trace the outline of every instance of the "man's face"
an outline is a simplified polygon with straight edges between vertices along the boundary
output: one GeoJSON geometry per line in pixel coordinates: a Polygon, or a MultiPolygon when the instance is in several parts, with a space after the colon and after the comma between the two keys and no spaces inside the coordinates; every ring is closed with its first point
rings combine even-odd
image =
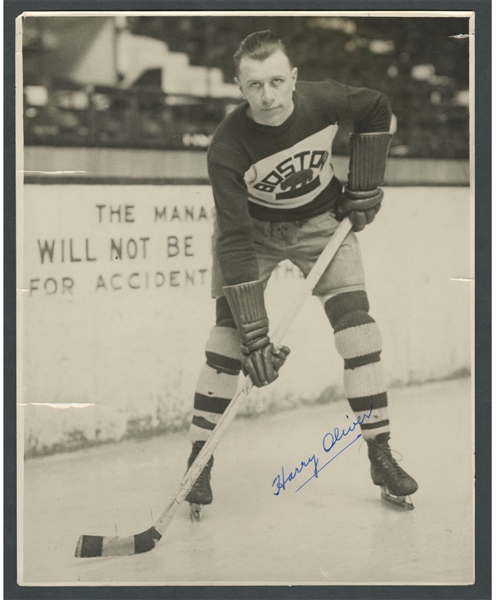
{"type": "Polygon", "coordinates": [[[248,101],[252,118],[258,123],[273,126],[277,126],[283,123],[293,111],[293,104],[292,97],[297,79],[297,68],[292,69],[288,57],[279,49],[263,61],[243,56],[240,63],[238,76],[235,80],[241,91],[244,98],[248,101]]]}

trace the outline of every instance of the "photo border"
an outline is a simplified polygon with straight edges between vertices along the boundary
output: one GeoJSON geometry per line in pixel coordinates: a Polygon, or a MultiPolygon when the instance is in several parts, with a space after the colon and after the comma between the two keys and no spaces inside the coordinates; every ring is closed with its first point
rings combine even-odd
{"type": "Polygon", "coordinates": [[[4,0],[4,399],[4,596],[7,600],[28,599],[132,599],[207,598],[211,599],[288,598],[396,599],[447,598],[476,600],[491,597],[491,416],[491,307],[491,140],[491,0],[436,0],[424,2],[420,0],[354,0],[341,2],[318,0],[275,0],[272,11],[356,10],[363,11],[475,11],[475,82],[476,98],[475,123],[475,182],[475,437],[476,454],[475,491],[475,585],[286,585],[134,586],[21,586],[17,585],[16,468],[16,244],[15,145],[15,18],[24,12],[141,11],[247,11],[256,12],[269,10],[269,2],[255,1],[251,3],[225,0],[198,1],[146,0],[4,0]]]}

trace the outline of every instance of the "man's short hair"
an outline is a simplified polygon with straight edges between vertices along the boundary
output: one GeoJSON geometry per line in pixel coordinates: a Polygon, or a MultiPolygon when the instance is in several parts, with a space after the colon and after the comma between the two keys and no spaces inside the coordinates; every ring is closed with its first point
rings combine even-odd
{"type": "Polygon", "coordinates": [[[245,56],[257,60],[263,61],[277,51],[281,50],[288,58],[292,67],[293,63],[291,52],[286,42],[272,31],[267,30],[252,33],[245,38],[240,44],[233,57],[235,72],[238,76],[241,59],[245,56]]]}

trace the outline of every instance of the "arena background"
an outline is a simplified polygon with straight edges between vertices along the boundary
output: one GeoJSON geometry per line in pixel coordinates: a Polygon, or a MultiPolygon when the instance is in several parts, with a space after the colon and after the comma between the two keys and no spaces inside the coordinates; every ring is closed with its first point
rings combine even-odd
{"type": "MultiPolygon", "coordinates": [[[[398,18],[397,28],[393,18],[289,17],[27,17],[23,25],[24,159],[25,183],[18,202],[20,311],[19,424],[27,458],[187,428],[195,380],[204,358],[204,341],[213,322],[214,304],[210,297],[212,201],[204,155],[216,125],[241,99],[232,79],[231,54],[243,36],[258,29],[272,28],[290,40],[301,80],[332,78],[352,85],[367,86],[387,92],[393,105],[395,134],[389,157],[384,206],[374,225],[360,234],[372,312],[383,330],[385,375],[392,388],[471,375],[472,251],[473,204],[469,184],[469,47],[467,18],[398,18]]],[[[254,393],[241,412],[246,418],[307,404],[332,402],[342,397],[342,369],[326,319],[316,301],[311,298],[286,338],[293,351],[278,383],[254,393]]],[[[295,268],[284,263],[273,278],[267,296],[272,321],[276,320],[301,279],[295,268]]],[[[340,179],[346,180],[348,127],[341,128],[334,144],[340,179]]]]}

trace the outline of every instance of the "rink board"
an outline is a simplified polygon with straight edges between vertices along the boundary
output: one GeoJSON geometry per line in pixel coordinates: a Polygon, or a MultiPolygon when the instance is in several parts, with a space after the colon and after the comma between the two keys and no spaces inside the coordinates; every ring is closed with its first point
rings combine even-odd
{"type": "MultiPolygon", "coordinates": [[[[204,357],[204,343],[215,318],[210,289],[213,200],[209,186],[113,185],[25,185],[18,217],[21,235],[18,255],[19,321],[19,398],[26,453],[31,455],[182,427],[189,419],[195,382],[204,357]]],[[[383,359],[388,384],[404,385],[451,377],[471,369],[472,266],[470,189],[466,187],[387,188],[383,208],[373,225],[360,234],[372,314],[381,326],[384,343],[383,359]]],[[[272,388],[255,391],[243,410],[248,414],[281,409],[342,394],[342,363],[336,352],[330,327],[317,300],[310,299],[285,339],[293,351],[279,381],[272,388]]],[[[276,320],[300,283],[301,275],[292,265],[283,263],[275,273],[266,293],[271,321],[276,320]]]]}

